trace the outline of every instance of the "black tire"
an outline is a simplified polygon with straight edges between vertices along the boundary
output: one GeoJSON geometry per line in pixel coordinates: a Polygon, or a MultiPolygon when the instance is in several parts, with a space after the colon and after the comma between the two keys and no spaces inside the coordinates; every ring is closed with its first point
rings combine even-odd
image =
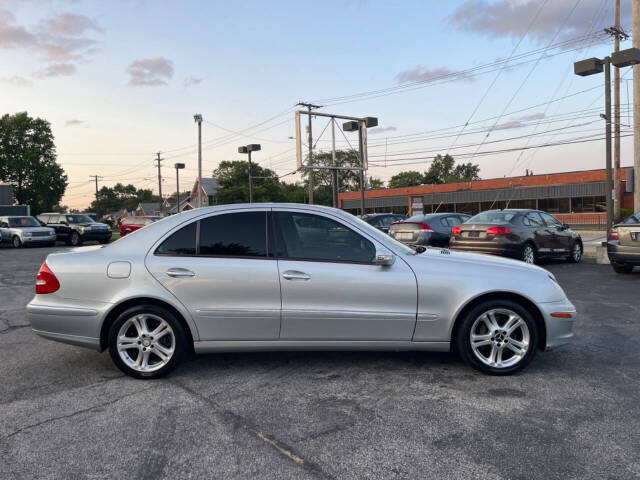
{"type": "MultiPolygon", "coordinates": [[[[139,379],[152,379],[161,377],[167,374],[180,364],[187,354],[188,350],[187,336],[181,323],[170,311],[156,305],[146,304],[141,305],[130,308],[120,314],[111,326],[108,333],[108,349],[113,362],[122,372],[132,377],[139,379]],[[152,371],[142,371],[135,369],[128,365],[120,355],[117,343],[118,335],[120,330],[126,322],[134,317],[145,314],[150,315],[164,320],[172,329],[174,340],[173,353],[169,360],[164,366],[152,371]]],[[[137,354],[143,353],[139,350],[137,354]]],[[[159,360],[160,356],[155,358],[159,360]]],[[[153,350],[149,350],[151,354],[153,350]]],[[[142,345],[138,348],[143,348],[142,345]]]]}
{"type": "Polygon", "coordinates": [[[537,260],[537,251],[534,245],[530,242],[526,242],[522,246],[519,259],[524,262],[531,264],[535,264],[537,260]]]}
{"type": "Polygon", "coordinates": [[[615,263],[611,263],[613,269],[616,273],[623,274],[630,274],[633,272],[634,266],[632,265],[621,264],[615,263]]]}
{"type": "Polygon", "coordinates": [[[567,258],[568,262],[573,263],[578,263],[581,261],[583,254],[583,246],[581,242],[579,241],[575,241],[572,245],[571,249],[571,253],[569,254],[567,258]],[[579,248],[579,252],[575,250],[578,246],[579,248]]]}
{"type": "Polygon", "coordinates": [[[69,241],[70,245],[74,246],[78,246],[82,245],[82,239],[79,233],[75,231],[73,231],[69,237],[69,241]]]}
{"type": "Polygon", "coordinates": [[[12,238],[12,247],[15,248],[19,248],[23,246],[23,244],[19,237],[15,235],[12,238]]]}
{"type": "MultiPolygon", "coordinates": [[[[539,334],[535,321],[529,311],[514,301],[497,299],[483,302],[466,312],[459,323],[455,333],[455,346],[462,359],[480,372],[495,375],[505,375],[512,374],[526,367],[533,359],[537,350],[539,334]],[[528,331],[529,339],[526,352],[521,356],[514,355],[511,350],[507,349],[507,343],[503,342],[502,346],[503,352],[507,351],[513,358],[520,357],[514,364],[501,367],[491,366],[481,360],[474,351],[471,345],[471,331],[475,324],[488,329],[485,325],[475,323],[483,314],[493,310],[506,310],[516,313],[524,322],[528,331]]],[[[521,333],[519,341],[524,343],[525,337],[523,328],[515,331],[514,336],[521,333]]],[[[500,348],[494,343],[493,339],[498,337],[491,337],[491,344],[486,346],[489,351],[495,347],[500,348]]],[[[502,322],[502,317],[507,318],[504,314],[500,313],[496,317],[502,322]]],[[[510,356],[504,361],[508,363],[512,357],[510,356]]],[[[505,327],[506,322],[500,326],[505,327]]],[[[486,332],[491,335],[495,334],[486,332]]]]}

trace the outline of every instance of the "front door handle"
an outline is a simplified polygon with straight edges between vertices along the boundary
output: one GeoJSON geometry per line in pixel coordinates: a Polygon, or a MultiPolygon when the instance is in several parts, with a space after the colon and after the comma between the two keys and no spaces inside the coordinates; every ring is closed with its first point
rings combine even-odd
{"type": "Polygon", "coordinates": [[[171,268],[166,271],[168,276],[175,278],[181,278],[194,277],[195,273],[187,269],[181,268],[171,268]]]}
{"type": "Polygon", "coordinates": [[[295,271],[291,270],[289,271],[285,271],[282,275],[282,277],[288,280],[301,280],[305,281],[311,279],[310,275],[300,271],[295,271]]]}

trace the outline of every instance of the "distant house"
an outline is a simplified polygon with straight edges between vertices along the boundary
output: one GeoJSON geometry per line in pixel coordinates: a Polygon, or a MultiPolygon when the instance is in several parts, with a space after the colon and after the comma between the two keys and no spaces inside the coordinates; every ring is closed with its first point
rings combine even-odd
{"type": "Polygon", "coordinates": [[[165,209],[168,214],[171,215],[185,211],[191,210],[196,207],[192,204],[190,196],[185,198],[181,199],[179,207],[173,202],[165,201],[165,209]]]}
{"type": "Polygon", "coordinates": [[[161,216],[161,205],[159,202],[143,203],[141,202],[136,209],[135,214],[138,216],[161,216]]]}
{"type": "MultiPolygon", "coordinates": [[[[217,191],[219,187],[216,178],[202,178],[202,183],[201,187],[202,195],[202,206],[209,206],[217,204],[217,191]]],[[[194,206],[198,206],[198,181],[196,178],[191,194],[191,198],[194,206]]]]}

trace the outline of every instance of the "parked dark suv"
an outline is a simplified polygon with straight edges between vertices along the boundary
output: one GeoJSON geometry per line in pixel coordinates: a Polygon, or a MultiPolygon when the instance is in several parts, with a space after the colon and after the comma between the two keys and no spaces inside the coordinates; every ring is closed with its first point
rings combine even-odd
{"type": "Polygon", "coordinates": [[[463,224],[453,227],[450,243],[450,249],[507,256],[520,259],[527,263],[534,263],[539,257],[560,257],[576,263],[582,259],[583,246],[580,235],[570,229],[569,225],[560,223],[557,219],[547,213],[535,210],[508,209],[510,210],[491,210],[480,213],[463,224]]]}
{"type": "Polygon", "coordinates": [[[85,214],[73,214],[46,213],[36,216],[43,226],[54,228],[58,240],[64,241],[69,245],[77,246],[86,241],[96,240],[102,244],[106,244],[110,241],[112,234],[111,228],[106,224],[95,222],[92,218],[85,214]]]}

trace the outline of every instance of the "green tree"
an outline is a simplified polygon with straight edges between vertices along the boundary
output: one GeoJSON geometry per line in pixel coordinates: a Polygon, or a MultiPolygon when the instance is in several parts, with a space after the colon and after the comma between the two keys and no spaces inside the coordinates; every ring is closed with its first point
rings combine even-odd
{"type": "Polygon", "coordinates": [[[368,180],[368,188],[371,189],[380,189],[384,188],[384,181],[378,178],[374,177],[369,177],[368,180]]]}
{"type": "Polygon", "coordinates": [[[424,177],[420,172],[416,171],[405,171],[397,174],[391,177],[388,184],[390,188],[396,188],[416,186],[420,185],[424,183],[424,177]]]}
{"type": "Polygon", "coordinates": [[[453,157],[447,154],[446,156],[437,155],[433,160],[428,171],[424,173],[423,184],[440,184],[479,180],[479,166],[470,163],[455,165],[455,161],[453,157]]]}
{"type": "Polygon", "coordinates": [[[135,186],[131,184],[126,185],[118,183],[112,187],[103,186],[98,192],[95,200],[89,205],[89,210],[96,212],[101,215],[106,213],[123,209],[135,209],[139,203],[155,202],[159,201],[158,197],[152,193],[151,189],[143,189],[137,190],[135,186]]]}
{"type": "Polygon", "coordinates": [[[56,163],[56,150],[53,136],[49,122],[43,119],[29,117],[26,111],[13,115],[5,114],[0,120],[0,181],[14,184],[14,195],[19,204],[30,205],[32,214],[36,215],[58,205],[67,187],[67,176],[61,166],[56,163]]]}

